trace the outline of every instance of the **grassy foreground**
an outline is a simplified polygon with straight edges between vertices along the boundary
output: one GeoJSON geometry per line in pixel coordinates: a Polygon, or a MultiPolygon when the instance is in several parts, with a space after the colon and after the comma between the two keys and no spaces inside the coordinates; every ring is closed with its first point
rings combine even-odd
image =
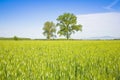
{"type": "Polygon", "coordinates": [[[120,42],[119,40],[117,41],[0,41],[0,80],[120,80],[120,42]]]}

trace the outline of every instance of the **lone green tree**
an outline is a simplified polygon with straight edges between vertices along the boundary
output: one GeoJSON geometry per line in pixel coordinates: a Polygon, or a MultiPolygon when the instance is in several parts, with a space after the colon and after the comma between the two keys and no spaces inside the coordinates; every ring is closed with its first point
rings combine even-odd
{"type": "Polygon", "coordinates": [[[13,37],[14,40],[18,40],[18,37],[16,36],[13,37]]]}
{"type": "Polygon", "coordinates": [[[57,19],[58,22],[57,25],[58,26],[60,27],[60,31],[59,29],[58,34],[61,36],[62,35],[66,37],[68,40],[70,38],[71,34],[75,33],[75,31],[82,31],[82,25],[78,24],[80,25],[77,25],[77,18],[74,14],[70,13],[64,13],[64,14],[59,16],[57,19]]]}
{"type": "Polygon", "coordinates": [[[50,39],[51,37],[55,37],[56,29],[56,27],[54,23],[52,22],[47,21],[47,22],[44,23],[43,31],[44,29],[43,35],[46,36],[47,39],[50,39]]]}
{"type": "Polygon", "coordinates": [[[18,40],[19,38],[16,36],[13,37],[14,40],[18,40]]]}

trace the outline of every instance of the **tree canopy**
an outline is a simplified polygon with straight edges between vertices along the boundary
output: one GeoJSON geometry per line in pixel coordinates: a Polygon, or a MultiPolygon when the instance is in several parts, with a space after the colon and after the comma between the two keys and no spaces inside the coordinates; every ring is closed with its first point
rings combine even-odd
{"type": "Polygon", "coordinates": [[[68,13],[64,13],[64,14],[59,16],[57,19],[58,23],[57,24],[58,27],[59,25],[60,29],[58,32],[59,35],[61,36],[62,35],[66,37],[68,40],[70,38],[71,34],[75,33],[77,31],[82,31],[82,25],[78,24],[77,23],[77,18],[74,14],[68,13]]]}
{"type": "Polygon", "coordinates": [[[56,28],[55,24],[52,22],[48,21],[44,23],[43,31],[44,29],[43,35],[45,35],[47,39],[51,39],[50,38],[55,36],[56,28]]]}

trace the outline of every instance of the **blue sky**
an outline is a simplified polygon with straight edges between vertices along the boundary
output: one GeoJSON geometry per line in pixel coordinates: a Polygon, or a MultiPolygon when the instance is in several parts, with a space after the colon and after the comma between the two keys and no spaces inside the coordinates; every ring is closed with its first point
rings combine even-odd
{"type": "MultiPolygon", "coordinates": [[[[39,38],[45,38],[42,34],[42,28],[45,21],[52,21],[56,22],[56,18],[60,15],[66,12],[74,13],[76,16],[79,15],[86,15],[97,14],[102,13],[100,14],[109,13],[114,13],[112,14],[105,14],[107,17],[112,16],[113,19],[117,20],[119,19],[114,18],[115,13],[120,13],[120,0],[0,0],[0,37],[11,37],[15,35],[21,37],[39,38]]],[[[96,35],[91,35],[85,34],[81,35],[82,34],[82,31],[80,34],[76,33],[77,36],[75,37],[80,38],[86,37],[103,36],[114,36],[118,37],[120,36],[118,31],[115,30],[106,32],[108,28],[105,28],[106,30],[104,34],[105,35],[94,34],[96,35]],[[109,34],[108,34],[109,32],[111,33],[109,34]],[[82,36],[84,37],[81,37],[82,36]]],[[[120,30],[120,26],[118,25],[116,26],[117,30],[119,28],[120,30]]],[[[106,21],[106,22],[102,24],[108,24],[110,23],[106,21]]],[[[85,33],[90,33],[90,30],[87,30],[89,31],[85,33]]],[[[83,28],[88,26],[85,26],[83,24],[83,28]]],[[[85,23],[83,22],[85,25],[89,23],[85,23]]],[[[101,27],[97,27],[100,29],[101,29],[101,27]]],[[[83,31],[84,34],[84,30],[85,28],[84,28],[83,31]]],[[[88,20],[84,21],[86,22],[88,20]]],[[[100,16],[102,17],[101,14],[100,16]]],[[[120,20],[119,16],[118,17],[120,20]]],[[[112,25],[114,25],[113,23],[112,25]]],[[[105,27],[104,25],[103,27],[105,27]]]]}

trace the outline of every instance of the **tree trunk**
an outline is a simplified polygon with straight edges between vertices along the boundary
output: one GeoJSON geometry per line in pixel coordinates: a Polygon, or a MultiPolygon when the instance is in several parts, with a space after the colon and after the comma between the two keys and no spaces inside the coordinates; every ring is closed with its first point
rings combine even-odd
{"type": "Polygon", "coordinates": [[[67,31],[67,41],[69,39],[69,35],[67,31]]]}
{"type": "Polygon", "coordinates": [[[48,33],[47,38],[49,41],[50,39],[50,35],[48,33]]]}
{"type": "Polygon", "coordinates": [[[69,25],[67,25],[67,41],[69,38],[69,25]]]}

